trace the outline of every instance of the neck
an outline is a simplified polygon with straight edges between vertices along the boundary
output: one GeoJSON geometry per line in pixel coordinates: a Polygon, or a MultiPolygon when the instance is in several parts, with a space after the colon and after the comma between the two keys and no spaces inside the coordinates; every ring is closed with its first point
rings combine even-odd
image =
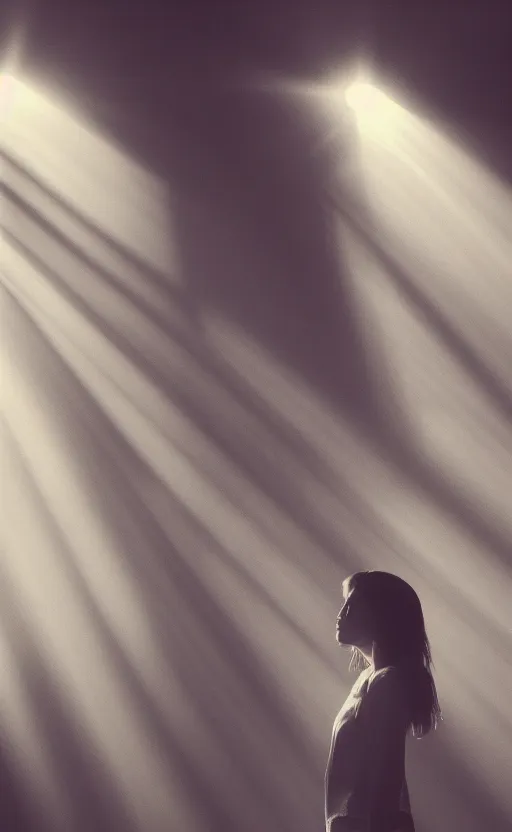
{"type": "Polygon", "coordinates": [[[374,643],[373,645],[360,649],[374,672],[389,666],[392,662],[390,656],[386,654],[384,650],[374,643]]]}

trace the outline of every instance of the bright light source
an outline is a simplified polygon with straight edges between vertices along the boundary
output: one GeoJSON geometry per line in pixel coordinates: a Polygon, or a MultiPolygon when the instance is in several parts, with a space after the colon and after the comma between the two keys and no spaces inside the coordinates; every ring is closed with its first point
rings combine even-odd
{"type": "Polygon", "coordinates": [[[383,92],[377,87],[369,83],[355,82],[346,89],[345,95],[345,99],[349,107],[353,109],[358,119],[368,122],[377,123],[392,117],[398,108],[396,104],[383,92]]]}
{"type": "Polygon", "coordinates": [[[346,91],[345,96],[348,105],[357,112],[366,112],[374,110],[379,107],[382,103],[383,94],[375,87],[370,83],[355,82],[348,87],[346,91]]]}
{"type": "Polygon", "coordinates": [[[381,141],[393,141],[396,137],[396,133],[405,113],[391,98],[376,86],[368,82],[358,81],[347,86],[344,94],[346,103],[354,112],[359,129],[381,141]]]}

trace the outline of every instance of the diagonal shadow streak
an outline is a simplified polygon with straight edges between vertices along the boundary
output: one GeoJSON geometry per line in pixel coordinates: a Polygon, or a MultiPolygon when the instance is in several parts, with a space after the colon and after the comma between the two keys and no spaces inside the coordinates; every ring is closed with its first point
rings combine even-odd
{"type": "MultiPolygon", "coordinates": [[[[268,485],[268,480],[273,480],[275,491],[274,499],[291,518],[301,517],[303,526],[323,551],[329,552],[335,561],[339,560],[340,551],[344,551],[345,559],[355,566],[357,560],[354,552],[348,557],[349,543],[340,539],[340,534],[331,534],[322,524],[321,518],[316,518],[312,508],[302,496],[302,492],[291,493],[293,478],[279,477],[279,467],[266,476],[261,469],[251,467],[250,461],[237,454],[231,432],[231,447],[227,437],[215,433],[213,424],[201,418],[200,408],[192,417],[190,401],[180,394],[181,390],[177,388],[173,393],[173,403],[178,405],[189,419],[193,418],[195,422],[206,435],[210,435],[227,456],[231,456],[245,476],[264,490],[268,485]]],[[[76,387],[76,397],[85,396],[90,400],[90,408],[94,401],[95,417],[88,420],[88,430],[95,428],[94,435],[95,446],[102,448],[102,458],[112,457],[112,448],[116,448],[117,459],[136,459],[137,479],[144,480],[154,474],[145,461],[121,434],[114,422],[98,403],[93,400],[88,389],[52,346],[47,342],[46,347],[54,352],[54,360],[64,365],[69,383],[76,387]]],[[[230,563],[231,568],[239,573],[250,586],[255,594],[259,594],[268,606],[291,628],[296,629],[296,621],[281,609],[271,595],[266,594],[263,589],[250,574],[226,555],[218,544],[212,533],[198,515],[184,505],[175,507],[188,522],[192,523],[208,547],[214,544],[220,557],[230,563]]],[[[173,445],[194,464],[194,456],[172,438],[173,445]]],[[[311,651],[316,652],[319,646],[303,632],[302,637],[311,651]]],[[[221,488],[220,483],[202,471],[202,478],[214,488],[221,488]]],[[[144,417],[148,416],[139,403],[133,400],[133,405],[144,417]]],[[[19,306],[30,319],[32,326],[37,326],[25,309],[19,306]]],[[[316,582],[317,578],[312,571],[310,578],[316,582]]],[[[157,430],[161,431],[163,426],[155,423],[157,430]]],[[[13,300],[19,305],[18,299],[13,295],[13,300]]],[[[368,523],[368,517],[363,521],[368,523]]]]}
{"type": "MultiPolygon", "coordinates": [[[[158,311],[120,277],[116,273],[101,266],[93,257],[89,255],[78,245],[72,242],[66,234],[62,232],[9,186],[4,183],[0,183],[0,192],[4,197],[5,211],[11,203],[34,223],[58,245],[62,247],[82,264],[96,274],[109,286],[115,291],[121,293],[153,323],[158,330],[170,334],[178,341],[184,341],[184,335],[172,321],[169,314],[170,308],[166,309],[166,304],[162,304],[158,311]]],[[[172,294],[172,304],[179,304],[179,310],[183,315],[185,321],[189,321],[190,311],[183,299],[183,294],[173,289],[172,294]]],[[[16,235],[4,225],[2,229],[3,234],[15,239],[16,235]]],[[[189,349],[193,349],[193,341],[189,338],[186,343],[189,349]]],[[[166,286],[169,295],[170,286],[166,286]]],[[[127,259],[125,251],[123,257],[127,259]]],[[[146,272],[142,272],[147,277],[146,272]]]]}
{"type": "MultiPolygon", "coordinates": [[[[250,694],[260,706],[273,716],[280,731],[295,749],[296,757],[305,765],[310,752],[303,736],[298,733],[287,710],[279,710],[279,696],[265,676],[265,671],[249,646],[211,597],[207,589],[199,585],[197,579],[183,557],[145,508],[127,478],[112,467],[104,466],[104,479],[97,483],[99,508],[111,524],[120,521],[119,508],[113,505],[112,494],[122,494],[123,510],[138,517],[148,543],[147,555],[153,552],[170,587],[179,588],[191,609],[195,609],[197,616],[206,616],[205,629],[214,642],[220,644],[232,665],[233,655],[237,657],[235,665],[240,678],[244,679],[250,694]],[[169,545],[173,554],[169,558],[169,545]]],[[[73,585],[91,613],[106,643],[114,666],[118,668],[148,720],[152,732],[165,739],[170,748],[177,745],[177,740],[161,722],[152,723],[155,704],[147,696],[137,674],[103,619],[94,598],[73,560],[69,559],[61,565],[72,579],[73,585]]],[[[160,595],[162,604],[168,603],[164,581],[148,585],[148,563],[134,552],[130,565],[142,594],[148,598],[140,598],[148,618],[152,619],[160,595]]],[[[186,673],[191,697],[198,688],[190,676],[191,654],[185,650],[183,654],[182,674],[186,673]]],[[[54,519],[41,497],[37,495],[41,511],[46,517],[46,523],[53,527],[52,534],[53,539],[61,538],[54,519]]],[[[237,739],[234,733],[229,742],[234,756],[243,765],[243,748],[237,747],[237,739]]],[[[158,639],[163,656],[169,654],[169,632],[163,631],[158,639]]],[[[208,690],[202,688],[198,695],[201,711],[208,707],[208,690]]],[[[59,383],[69,387],[68,370],[63,368],[63,372],[59,373],[59,383]]],[[[83,422],[81,429],[86,429],[89,423],[88,414],[76,413],[78,422],[83,422]]],[[[223,726],[218,740],[225,745],[229,728],[223,726]]],[[[257,771],[248,768],[247,773],[250,783],[259,776],[257,771]]],[[[224,820],[214,827],[219,830],[227,828],[224,820]]],[[[282,810],[276,803],[274,809],[277,817],[282,810]]],[[[261,795],[268,803],[271,799],[271,794],[261,795]]],[[[287,828],[283,816],[279,828],[287,828]]],[[[58,548],[66,547],[62,540],[58,548]]]]}
{"type": "Polygon", "coordinates": [[[512,419],[512,393],[502,384],[470,345],[454,328],[446,316],[426,296],[413,282],[399,264],[363,226],[360,222],[337,201],[333,200],[333,206],[335,210],[364,243],[367,248],[385,267],[387,276],[399,290],[404,298],[421,316],[436,333],[444,345],[482,389],[495,406],[510,423],[512,419]]]}
{"type": "MultiPolygon", "coordinates": [[[[323,519],[315,516],[314,509],[301,488],[296,485],[296,476],[285,476],[280,465],[267,472],[270,461],[266,461],[263,467],[256,459],[249,458],[244,454],[242,445],[247,441],[244,435],[239,444],[232,430],[224,436],[219,425],[209,419],[202,406],[193,401],[187,394],[186,386],[174,382],[173,403],[178,405],[189,419],[193,419],[195,423],[205,435],[211,436],[227,458],[231,458],[243,474],[264,493],[271,493],[276,501],[292,520],[300,515],[301,525],[324,552],[331,553],[334,562],[338,563],[342,555],[345,570],[355,569],[359,563],[359,559],[348,540],[343,540],[341,531],[332,532],[327,528],[323,519]]],[[[403,549],[403,544],[385,521],[362,500],[346,479],[342,484],[339,478],[332,477],[332,488],[350,511],[367,527],[371,526],[374,531],[375,539],[384,542],[394,551],[403,549]]],[[[296,628],[296,623],[277,604],[271,595],[266,595],[248,571],[228,557],[217,544],[211,532],[191,510],[184,505],[175,509],[185,516],[188,523],[193,523],[208,547],[215,545],[219,557],[230,563],[230,567],[241,575],[256,595],[260,594],[270,608],[290,626],[296,628]]],[[[96,442],[101,442],[106,455],[109,444],[102,441],[109,423],[110,443],[121,442],[118,457],[133,453],[133,448],[119,436],[114,423],[103,413],[104,425],[97,431],[96,442]]],[[[173,443],[178,449],[193,465],[197,465],[193,452],[173,439],[173,443]]],[[[201,472],[202,477],[215,488],[222,488],[222,483],[206,472],[201,472]]],[[[303,632],[302,637],[311,651],[317,651],[317,645],[303,632]]],[[[317,571],[312,563],[308,571],[310,581],[318,582],[317,571]]],[[[158,384],[169,384],[169,379],[164,374],[156,376],[158,384]]],[[[324,481],[328,479],[328,465],[323,463],[324,481]]],[[[146,415],[139,402],[132,402],[142,415],[146,415]]],[[[236,505],[234,494],[228,496],[234,509],[236,505]]],[[[502,639],[502,633],[495,632],[495,638],[499,643],[502,639]]],[[[120,348],[128,352],[130,345],[122,343],[120,348]]],[[[459,610],[465,619],[465,607],[459,610]]],[[[145,466],[143,460],[139,457],[139,464],[145,466]]],[[[134,360],[139,361],[140,357],[136,354],[134,360]]],[[[162,430],[162,425],[156,425],[158,430],[162,430]]],[[[81,389],[89,396],[85,387],[81,389]]],[[[145,373],[148,368],[142,364],[145,373]]],[[[106,334],[112,339],[111,333],[106,334]]]]}
{"type": "MultiPolygon", "coordinates": [[[[233,430],[223,431],[223,426],[210,416],[202,401],[196,401],[188,381],[171,378],[164,368],[140,353],[122,331],[115,330],[62,278],[41,259],[27,244],[10,232],[6,232],[5,236],[39,272],[43,274],[57,287],[60,294],[69,298],[74,306],[125,355],[163,390],[172,389],[172,400],[199,428],[204,434],[210,436],[226,456],[234,459],[238,467],[264,490],[271,488],[277,500],[292,519],[309,514],[311,518],[309,531],[328,552],[339,553],[340,548],[351,550],[347,541],[342,545],[338,534],[329,535],[321,518],[315,522],[312,508],[298,486],[294,489],[292,476],[287,476],[279,464],[274,464],[271,476],[263,469],[259,459],[253,455],[250,459],[243,451],[248,441],[244,433],[238,441],[233,430]]],[[[222,368],[212,354],[200,349],[192,352],[225,390],[239,400],[243,397],[246,402],[245,406],[267,423],[271,421],[271,412],[257,396],[246,391],[229,376],[227,368],[222,368]]],[[[326,479],[328,472],[326,465],[306,442],[296,433],[292,439],[290,425],[280,424],[274,415],[271,428],[279,441],[285,443],[300,460],[301,467],[320,479],[326,479]]],[[[150,416],[139,402],[133,401],[133,405],[151,421],[150,416]]],[[[339,493],[339,479],[332,483],[339,493]]],[[[59,322],[55,319],[54,326],[59,328],[59,322]]],[[[356,562],[353,554],[349,560],[356,562]]],[[[349,486],[347,481],[347,500],[349,486]]]]}
{"type": "MultiPolygon", "coordinates": [[[[176,304],[183,304],[188,312],[184,296],[184,290],[175,288],[169,277],[151,266],[111,235],[107,234],[88,217],[57,191],[49,185],[35,173],[10,154],[0,148],[0,162],[13,170],[52,202],[65,212],[91,235],[113,251],[159,288],[163,297],[167,296],[176,304]]],[[[35,217],[39,216],[41,223],[45,219],[32,208],[11,188],[4,181],[0,186],[11,197],[23,203],[24,209],[31,212],[35,217]]],[[[98,269],[98,265],[92,258],[88,258],[83,250],[75,246],[78,253],[85,259],[89,260],[92,266],[98,269]]],[[[101,275],[113,282],[117,276],[104,270],[101,275]]],[[[71,247],[72,243],[60,233],[60,240],[71,247]]],[[[52,228],[55,235],[59,234],[56,228],[52,228]]],[[[46,222],[47,231],[51,226],[46,222]]],[[[126,284],[122,287],[126,292],[126,284]]],[[[138,301],[143,300],[137,296],[138,301]]]]}
{"type": "MultiPolygon", "coordinates": [[[[493,395],[498,404],[505,410],[507,416],[512,412],[512,401],[510,396],[496,380],[484,365],[459,335],[453,331],[448,322],[443,318],[411,283],[403,272],[393,260],[350,214],[336,201],[336,208],[351,225],[376,255],[385,263],[391,276],[406,295],[409,301],[415,305],[439,331],[449,347],[455,350],[457,356],[468,370],[477,376],[477,380],[484,385],[489,395],[493,395]]],[[[125,350],[130,349],[125,339],[120,347],[125,350]]],[[[503,549],[502,542],[498,541],[499,548],[503,549]]],[[[44,222],[44,218],[37,217],[38,221],[44,222]]],[[[488,541],[488,535],[484,530],[484,536],[488,541]]],[[[388,440],[393,437],[389,433],[388,440]]],[[[18,245],[24,245],[18,240],[18,245]]],[[[28,255],[28,250],[24,248],[28,255]]]]}
{"type": "MultiPolygon", "coordinates": [[[[29,647],[27,651],[27,667],[23,675],[26,689],[37,713],[45,717],[39,721],[46,746],[54,749],[60,776],[65,784],[79,813],[85,810],[88,824],[93,820],[95,831],[108,832],[114,828],[137,832],[140,828],[134,819],[127,815],[120,801],[115,799],[110,784],[98,767],[94,752],[89,750],[75,727],[76,717],[62,699],[48,675],[48,670],[37,649],[29,647]]],[[[219,829],[228,828],[229,818],[211,787],[195,768],[186,747],[172,729],[168,716],[160,711],[146,689],[139,674],[123,650],[98,606],[96,599],[74,559],[61,554],[59,558],[61,570],[70,580],[77,601],[83,603],[108,655],[112,670],[118,673],[137,705],[137,712],[152,742],[170,765],[179,770],[182,783],[192,800],[201,800],[201,805],[219,829]]],[[[51,513],[36,485],[18,447],[18,457],[41,515],[55,544],[55,552],[64,553],[68,549],[55,517],[51,513]]],[[[13,637],[19,638],[26,628],[15,605],[8,604],[8,592],[2,609],[9,611],[7,617],[13,630],[13,637]]],[[[156,600],[153,596],[151,603],[147,602],[146,613],[150,616],[156,600]]],[[[163,593],[164,587],[153,586],[151,592],[163,593]]],[[[25,631],[25,641],[30,645],[30,634],[25,631]]],[[[16,440],[11,436],[11,442],[17,446],[16,440]]]]}
{"type": "MultiPolygon", "coordinates": [[[[322,519],[316,520],[311,506],[294,484],[293,477],[284,477],[281,469],[273,471],[271,477],[263,471],[255,458],[248,459],[240,446],[237,452],[235,437],[232,431],[228,435],[223,435],[221,427],[209,418],[202,403],[197,404],[188,391],[188,385],[179,383],[173,378],[173,401],[181,407],[190,419],[192,412],[195,422],[205,435],[211,435],[219,448],[228,456],[236,460],[236,465],[265,491],[271,487],[279,502],[292,519],[299,512],[304,525],[325,550],[334,553],[337,561],[340,551],[344,552],[345,561],[355,564],[357,559],[347,541],[342,542],[337,534],[329,534],[322,519]]],[[[161,368],[149,367],[148,363],[133,347],[123,335],[106,330],[105,322],[92,312],[67,284],[53,274],[53,279],[59,280],[59,291],[68,293],[76,307],[79,303],[83,313],[105,332],[108,338],[119,346],[123,353],[131,355],[133,361],[156,380],[159,386],[168,386],[169,379],[161,368]]],[[[371,515],[377,537],[383,532],[382,520],[367,506],[363,505],[347,480],[343,483],[343,494],[340,494],[340,478],[331,482],[332,487],[345,502],[368,523],[371,515]]],[[[313,472],[324,481],[330,478],[327,465],[316,458],[313,472]]],[[[35,261],[39,270],[45,265],[17,239],[16,244],[35,261]]],[[[284,424],[280,436],[286,433],[284,424]]],[[[307,455],[312,459],[312,448],[307,455]]],[[[300,450],[307,446],[302,442],[300,450]]],[[[251,408],[256,404],[253,397],[251,408]]],[[[242,445],[247,440],[242,438],[242,445]]]]}
{"type": "MultiPolygon", "coordinates": [[[[439,471],[434,462],[430,462],[415,446],[411,437],[403,436],[401,441],[393,441],[390,433],[387,444],[379,444],[379,451],[384,457],[396,462],[409,477],[424,488],[432,500],[443,512],[447,510],[505,565],[509,567],[512,542],[508,533],[499,529],[483,515],[481,510],[459,495],[453,487],[439,471]]],[[[509,421],[512,416],[512,397],[494,377],[485,364],[452,328],[449,323],[432,305],[411,282],[400,266],[381,247],[353,216],[333,199],[335,209],[385,267],[390,278],[419,313],[424,316],[455,356],[474,378],[509,421]]],[[[374,445],[379,436],[369,436],[368,440],[374,445]]]]}
{"type": "MultiPolygon", "coordinates": [[[[181,381],[176,378],[170,378],[166,370],[135,349],[128,337],[117,331],[112,330],[98,314],[84,303],[54,271],[49,269],[26,245],[12,235],[5,235],[37,270],[58,286],[60,292],[70,297],[74,305],[125,355],[149,378],[165,391],[172,390],[172,401],[201,432],[212,439],[216,445],[228,458],[232,458],[240,469],[263,490],[270,488],[275,500],[293,521],[298,515],[304,518],[309,514],[308,531],[317,542],[337,560],[341,548],[350,551],[348,541],[342,543],[338,534],[328,533],[321,518],[315,519],[313,509],[299,486],[294,487],[294,478],[286,474],[278,460],[273,464],[270,472],[254,458],[249,458],[242,452],[247,438],[242,434],[238,441],[232,428],[226,428],[219,422],[212,418],[202,402],[196,400],[187,380],[181,381]]],[[[144,407],[144,403],[131,399],[132,405],[162,433],[162,425],[154,420],[144,407]]],[[[17,292],[6,285],[6,289],[18,303],[17,292]]],[[[117,385],[115,378],[110,378],[110,383],[125,395],[125,391],[117,385]]],[[[90,396],[88,389],[79,382],[83,390],[90,396]]],[[[59,329],[59,321],[53,320],[53,325],[59,329]]],[[[72,336],[66,332],[65,337],[72,340],[72,336]]],[[[350,558],[355,563],[355,555],[350,558]]]]}
{"type": "Polygon", "coordinates": [[[315,398],[325,401],[345,421],[383,433],[398,423],[407,430],[405,411],[392,388],[393,380],[383,371],[377,380],[359,314],[344,281],[344,260],[325,205],[325,186],[330,173],[317,151],[317,137],[309,119],[279,96],[242,92],[200,98],[187,113],[175,115],[182,123],[182,135],[175,136],[167,179],[183,182],[175,200],[174,223],[184,277],[206,312],[232,325],[257,344],[261,344],[273,360],[300,377],[315,398]],[[189,161],[185,177],[178,166],[181,157],[189,161]]]}
{"type": "MultiPolygon", "coordinates": [[[[289,425],[280,424],[277,418],[263,400],[242,381],[211,349],[200,340],[198,330],[191,328],[189,333],[172,326],[162,309],[162,316],[155,314],[155,310],[148,306],[111,272],[102,268],[79,247],[75,245],[51,223],[10,188],[0,184],[9,198],[13,200],[17,207],[33,221],[59,245],[61,245],[81,263],[92,270],[116,290],[121,292],[137,305],[166,337],[171,338],[198,360],[224,390],[238,398],[242,395],[250,405],[251,410],[269,423],[272,419],[274,432],[279,435],[279,440],[300,456],[302,463],[307,465],[312,474],[321,477],[325,466],[308,443],[302,440],[297,432],[292,436],[289,425]]],[[[97,326],[100,320],[96,310],[88,306],[84,298],[53,270],[53,282],[58,281],[59,292],[69,297],[76,308],[80,308],[83,314],[97,326]]],[[[4,237],[8,239],[41,270],[44,266],[48,275],[48,270],[43,261],[28,242],[13,232],[3,228],[4,237]]],[[[187,316],[188,308],[185,303],[184,313],[185,323],[193,323],[187,316]]],[[[123,342],[123,349],[129,350],[131,348],[126,339],[123,342]]],[[[112,330],[107,337],[114,341],[114,334],[112,330]]],[[[40,189],[46,194],[43,184],[39,184],[40,189]]],[[[105,332],[106,323],[102,321],[102,327],[105,332]]],[[[68,206],[65,201],[61,200],[63,207],[68,206]]]]}

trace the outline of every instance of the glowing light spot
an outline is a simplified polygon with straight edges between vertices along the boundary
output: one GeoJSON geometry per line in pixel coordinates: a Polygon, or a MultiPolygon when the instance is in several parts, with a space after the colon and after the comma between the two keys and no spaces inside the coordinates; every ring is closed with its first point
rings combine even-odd
{"type": "Polygon", "coordinates": [[[382,101],[385,96],[375,87],[368,83],[355,82],[349,86],[345,94],[348,105],[356,111],[371,112],[382,108],[382,101]]]}
{"type": "Polygon", "coordinates": [[[359,129],[372,134],[376,137],[389,139],[395,135],[401,120],[402,108],[377,87],[370,83],[358,81],[351,84],[346,88],[344,95],[346,103],[354,112],[359,129]]]}

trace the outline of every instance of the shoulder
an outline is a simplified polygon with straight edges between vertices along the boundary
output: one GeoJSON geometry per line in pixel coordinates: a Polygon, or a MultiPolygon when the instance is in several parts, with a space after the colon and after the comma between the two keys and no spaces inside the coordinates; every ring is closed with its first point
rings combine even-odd
{"type": "Polygon", "coordinates": [[[381,692],[396,690],[400,689],[403,685],[402,676],[397,667],[393,666],[388,666],[372,673],[369,678],[368,690],[372,689],[381,691],[381,692]]]}
{"type": "Polygon", "coordinates": [[[405,683],[402,675],[396,667],[386,667],[371,674],[365,698],[365,710],[379,712],[384,716],[390,717],[394,714],[397,718],[406,717],[408,710],[408,698],[405,683]]]}

